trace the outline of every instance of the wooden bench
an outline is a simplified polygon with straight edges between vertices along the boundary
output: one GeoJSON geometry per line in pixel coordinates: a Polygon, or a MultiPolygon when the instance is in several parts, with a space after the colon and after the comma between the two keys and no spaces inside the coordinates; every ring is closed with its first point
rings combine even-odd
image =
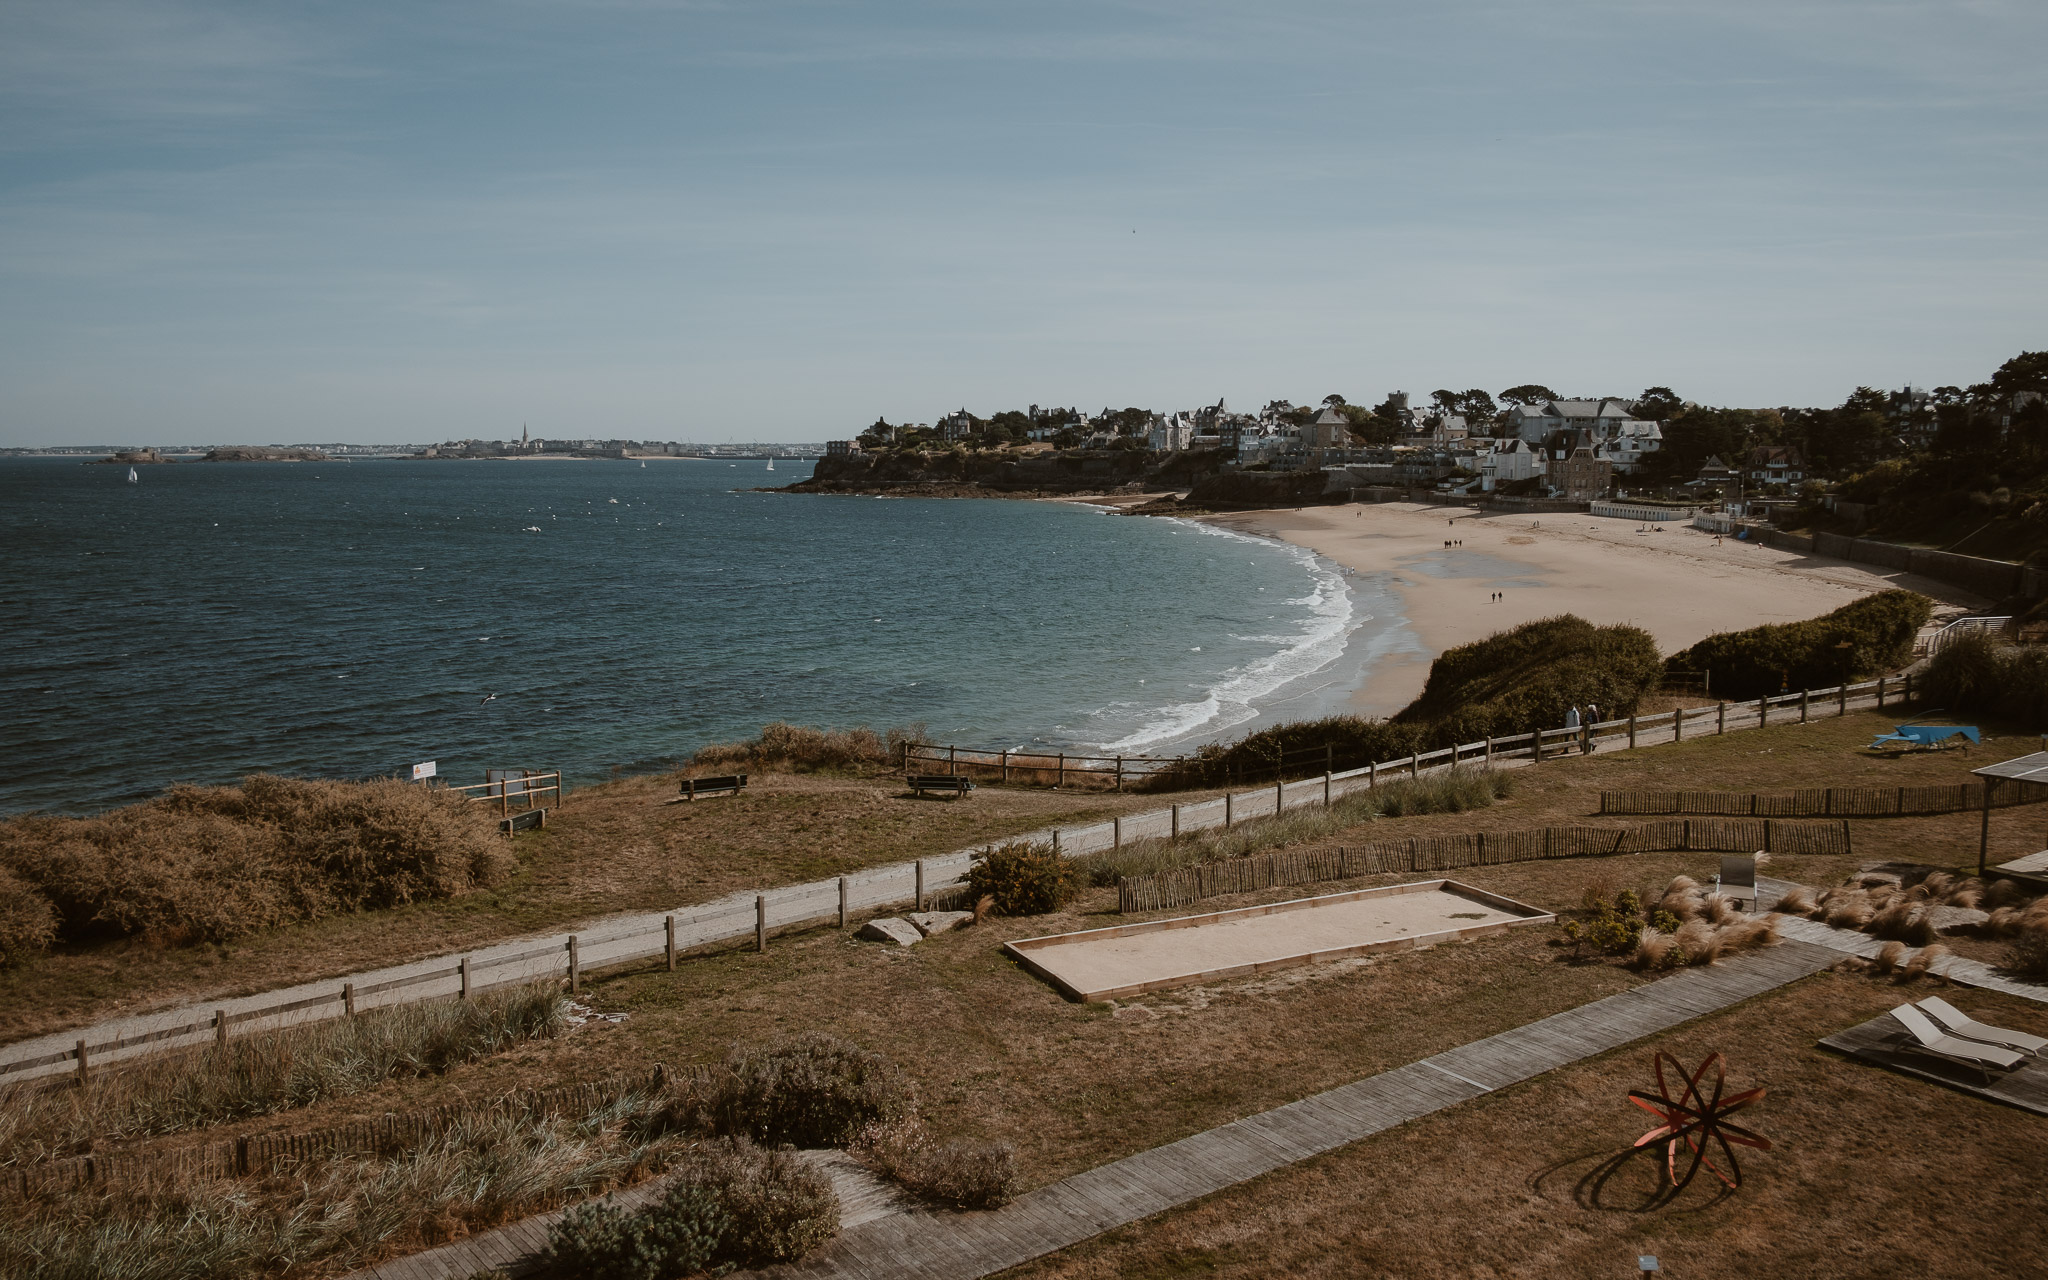
{"type": "Polygon", "coordinates": [[[547,812],[546,808],[533,808],[499,820],[500,831],[508,835],[516,831],[544,829],[546,822],[547,812]]]}
{"type": "Polygon", "coordinates": [[[963,776],[955,775],[908,775],[906,781],[912,792],[919,794],[929,791],[936,792],[951,792],[957,797],[962,796],[974,789],[973,781],[963,776]]]}
{"type": "Polygon", "coordinates": [[[731,775],[683,779],[679,789],[681,800],[692,802],[701,796],[736,794],[746,789],[748,784],[748,775],[731,775]]]}

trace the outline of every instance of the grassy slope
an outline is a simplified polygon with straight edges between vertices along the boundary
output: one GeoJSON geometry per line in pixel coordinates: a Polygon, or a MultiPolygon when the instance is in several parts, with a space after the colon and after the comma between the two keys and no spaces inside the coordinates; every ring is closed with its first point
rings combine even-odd
{"type": "Polygon", "coordinates": [[[0,973],[0,1042],[183,1000],[242,994],[575,924],[607,913],[681,906],[744,889],[799,882],[958,848],[1058,821],[1079,822],[1159,806],[1158,797],[1103,792],[982,788],[962,801],[909,797],[898,781],[799,775],[762,776],[745,795],[672,806],[673,778],[639,776],[573,792],[543,832],[518,837],[521,873],[505,884],[463,898],[276,928],[218,947],[159,947],[133,940],[63,949],[28,969],[0,973]]]}

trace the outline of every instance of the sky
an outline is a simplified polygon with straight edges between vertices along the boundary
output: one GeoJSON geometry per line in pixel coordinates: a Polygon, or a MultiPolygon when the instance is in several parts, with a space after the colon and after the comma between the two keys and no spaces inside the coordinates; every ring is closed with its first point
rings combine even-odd
{"type": "Polygon", "coordinates": [[[842,438],[865,424],[1042,405],[1185,408],[1227,397],[1234,407],[1539,382],[1567,395],[1631,395],[1658,384],[1704,404],[1838,404],[1855,386],[1970,384],[2019,351],[2048,345],[2048,4],[1632,0],[915,3],[373,0],[10,0],[0,8],[0,445],[425,441],[534,435],[698,441],[842,438]]]}

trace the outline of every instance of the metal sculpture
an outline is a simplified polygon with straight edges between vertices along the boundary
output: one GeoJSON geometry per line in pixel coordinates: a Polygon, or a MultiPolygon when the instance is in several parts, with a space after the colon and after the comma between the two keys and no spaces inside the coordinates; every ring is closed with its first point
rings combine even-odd
{"type": "Polygon", "coordinates": [[[1657,1090],[1629,1090],[1629,1100],[1658,1118],[1662,1123],[1636,1140],[1633,1146],[1638,1149],[1662,1140],[1666,1145],[1666,1168],[1674,1193],[1686,1187],[1702,1165],[1731,1190],[1741,1186],[1741,1171],[1731,1144],[1769,1151],[1772,1145],[1766,1137],[1728,1121],[1730,1116],[1764,1098],[1766,1089],[1757,1088],[1724,1097],[1725,1071],[1721,1054],[1711,1054],[1689,1075],[1675,1057],[1660,1051],[1654,1057],[1657,1090]],[[1727,1164],[1727,1173],[1708,1158],[1708,1143],[1718,1143],[1727,1164]],[[1666,1075],[1666,1063],[1684,1088],[1674,1100],[1666,1075]],[[1692,1158],[1681,1176],[1678,1166],[1681,1147],[1689,1151],[1692,1158]],[[1711,1070],[1713,1076],[1711,1094],[1702,1093],[1701,1084],[1711,1070]]]}

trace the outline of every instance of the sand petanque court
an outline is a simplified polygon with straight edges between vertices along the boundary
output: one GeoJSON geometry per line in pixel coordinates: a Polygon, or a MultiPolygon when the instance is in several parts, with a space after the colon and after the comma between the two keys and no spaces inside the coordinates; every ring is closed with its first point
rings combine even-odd
{"type": "Polygon", "coordinates": [[[1096,1001],[1320,961],[1497,933],[1518,924],[1539,923],[1555,918],[1540,909],[1450,880],[1429,880],[1213,913],[1014,941],[1003,948],[1008,954],[1075,1000],[1096,1001]]]}

